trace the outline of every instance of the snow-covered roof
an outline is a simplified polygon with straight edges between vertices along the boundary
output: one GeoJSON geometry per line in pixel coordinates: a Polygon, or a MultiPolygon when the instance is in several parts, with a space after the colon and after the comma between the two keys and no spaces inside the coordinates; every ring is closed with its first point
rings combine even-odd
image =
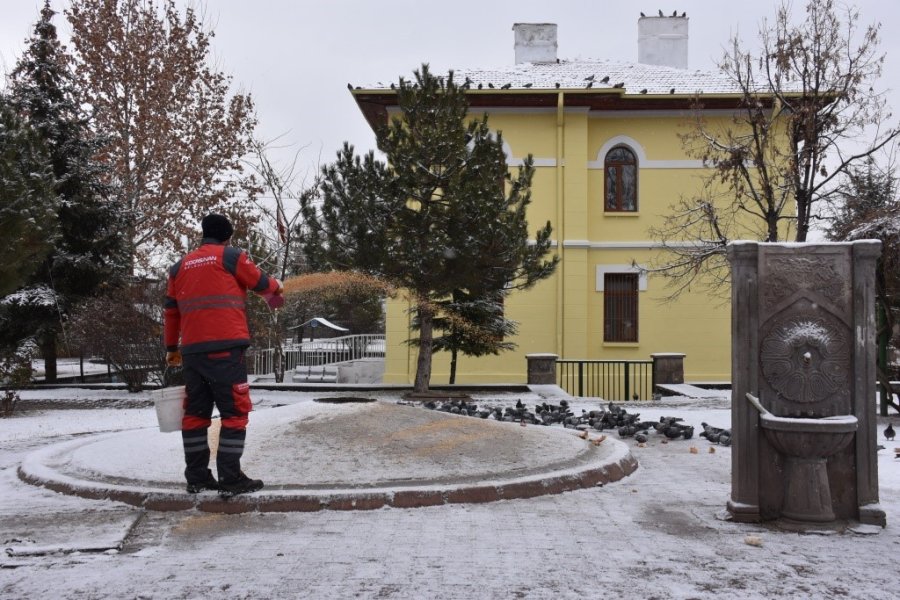
{"type": "MultiPolygon", "coordinates": [[[[697,93],[710,94],[734,94],[740,92],[733,81],[722,73],[683,69],[630,62],[602,59],[578,59],[547,63],[522,63],[498,68],[454,69],[454,80],[460,84],[470,81],[470,89],[494,90],[601,90],[622,88],[625,95],[664,94],[693,95],[697,93]]],[[[388,89],[391,85],[379,82],[361,87],[366,90],[388,89]]]]}

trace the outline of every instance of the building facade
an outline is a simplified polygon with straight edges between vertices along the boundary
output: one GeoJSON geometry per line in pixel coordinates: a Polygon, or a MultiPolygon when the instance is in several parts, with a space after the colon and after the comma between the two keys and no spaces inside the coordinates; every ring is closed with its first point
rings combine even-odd
{"type": "MultiPolygon", "coordinates": [[[[699,93],[706,121],[730,120],[741,96],[721,74],[687,71],[687,16],[674,17],[642,17],[639,22],[640,64],[605,60],[560,60],[556,55],[557,37],[555,24],[515,24],[514,29],[516,63],[505,69],[455,69],[456,82],[470,81],[468,93],[472,115],[488,114],[491,128],[502,132],[509,166],[513,169],[530,153],[536,167],[528,218],[533,231],[549,220],[554,229],[555,252],[562,258],[555,274],[529,291],[512,293],[505,305],[508,317],[520,323],[516,350],[489,357],[460,357],[456,382],[524,382],[527,353],[553,353],[564,359],[648,359],[652,353],[685,353],[685,379],[701,383],[730,380],[730,307],[720,298],[698,289],[682,294],[675,302],[663,302],[669,292],[664,278],[641,269],[650,265],[662,246],[649,235],[680,197],[698,193],[708,172],[701,161],[688,157],[679,137],[694,113],[694,103],[699,93]]],[[[387,343],[385,382],[408,383],[415,379],[416,349],[404,343],[410,336],[408,304],[400,300],[388,303],[386,327],[387,343]]],[[[396,96],[388,86],[358,87],[351,93],[374,130],[397,113],[396,96]]],[[[439,353],[434,356],[432,383],[446,383],[450,357],[439,353]]]]}

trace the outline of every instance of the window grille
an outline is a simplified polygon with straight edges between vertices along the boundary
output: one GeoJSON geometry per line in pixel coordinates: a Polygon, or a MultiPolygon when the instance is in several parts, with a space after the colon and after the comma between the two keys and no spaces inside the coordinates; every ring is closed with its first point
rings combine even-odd
{"type": "Polygon", "coordinates": [[[604,278],[604,342],[638,342],[638,273],[605,273],[604,278]]]}

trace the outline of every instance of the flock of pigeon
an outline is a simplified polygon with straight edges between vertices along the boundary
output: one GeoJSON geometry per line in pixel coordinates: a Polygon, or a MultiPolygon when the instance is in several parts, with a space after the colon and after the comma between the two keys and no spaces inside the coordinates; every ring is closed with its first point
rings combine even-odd
{"type": "MultiPolygon", "coordinates": [[[[639,443],[647,443],[651,430],[663,435],[668,440],[691,439],[695,432],[694,426],[686,424],[681,417],[665,416],[656,421],[640,421],[640,413],[630,413],[610,401],[605,409],[593,410],[582,410],[580,415],[576,415],[565,398],[560,400],[558,405],[544,402],[530,409],[519,399],[514,406],[501,407],[491,406],[480,407],[469,400],[455,398],[440,402],[431,400],[422,404],[425,408],[448,413],[527,425],[559,425],[584,431],[591,429],[602,432],[608,430],[617,431],[619,438],[632,438],[639,443]]],[[[698,434],[712,443],[727,446],[731,445],[731,430],[718,428],[702,423],[703,431],[698,434]]]]}

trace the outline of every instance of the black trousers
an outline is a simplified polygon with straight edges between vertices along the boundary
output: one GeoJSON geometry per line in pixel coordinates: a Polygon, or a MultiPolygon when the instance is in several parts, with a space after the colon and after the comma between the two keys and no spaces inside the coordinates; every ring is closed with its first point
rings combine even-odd
{"type": "Polygon", "coordinates": [[[219,481],[233,481],[241,477],[240,463],[244,448],[249,413],[252,409],[243,346],[209,353],[185,354],[183,360],[186,393],[185,413],[182,424],[182,436],[186,463],[185,476],[189,483],[206,481],[209,475],[210,449],[208,443],[208,432],[214,407],[218,409],[221,420],[221,427],[216,462],[219,481]]]}

